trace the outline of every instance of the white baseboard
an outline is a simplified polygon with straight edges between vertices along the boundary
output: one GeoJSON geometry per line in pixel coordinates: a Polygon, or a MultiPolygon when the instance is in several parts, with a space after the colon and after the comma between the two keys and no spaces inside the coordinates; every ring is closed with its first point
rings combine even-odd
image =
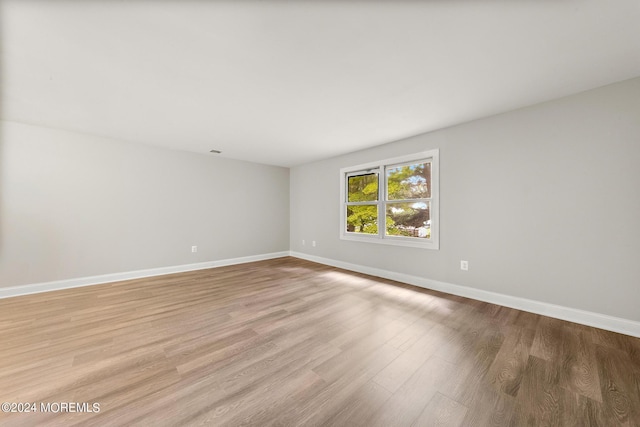
{"type": "Polygon", "coordinates": [[[413,285],[420,287],[491,303],[585,325],[633,336],[640,337],[640,322],[553,304],[472,288],[401,273],[339,261],[292,251],[290,255],[294,257],[335,267],[396,281],[413,285]]]}
{"type": "Polygon", "coordinates": [[[288,251],[264,254],[214,261],[182,265],[109,274],[64,280],[55,281],[17,286],[4,288],[0,288],[0,298],[6,298],[37,293],[66,289],[107,283],[182,272],[192,271],[245,263],[283,257],[290,255],[288,251]]]}

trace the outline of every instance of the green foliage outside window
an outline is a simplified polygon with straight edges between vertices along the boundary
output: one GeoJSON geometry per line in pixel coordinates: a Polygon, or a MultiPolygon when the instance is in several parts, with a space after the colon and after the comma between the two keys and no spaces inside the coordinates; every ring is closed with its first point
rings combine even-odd
{"type": "MultiPolygon", "coordinates": [[[[386,234],[391,235],[414,237],[430,238],[429,207],[429,201],[415,199],[428,199],[431,195],[430,181],[431,171],[431,163],[420,163],[416,164],[387,168],[386,173],[387,199],[385,217],[386,234]],[[397,200],[402,202],[392,203],[397,200]]],[[[378,234],[378,209],[377,204],[347,205],[347,231],[368,234],[378,234]]],[[[348,202],[375,202],[379,200],[378,173],[374,172],[348,177],[348,202]]]]}

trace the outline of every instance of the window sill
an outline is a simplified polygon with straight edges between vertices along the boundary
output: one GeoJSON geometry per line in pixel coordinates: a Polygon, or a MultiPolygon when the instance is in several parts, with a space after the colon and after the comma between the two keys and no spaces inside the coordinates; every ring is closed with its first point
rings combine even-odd
{"type": "Polygon", "coordinates": [[[418,248],[424,249],[439,250],[439,246],[438,243],[432,240],[422,241],[415,241],[404,239],[405,238],[389,237],[381,238],[377,235],[373,235],[369,236],[365,235],[341,234],[339,239],[344,240],[385,245],[396,246],[400,246],[418,248]]]}

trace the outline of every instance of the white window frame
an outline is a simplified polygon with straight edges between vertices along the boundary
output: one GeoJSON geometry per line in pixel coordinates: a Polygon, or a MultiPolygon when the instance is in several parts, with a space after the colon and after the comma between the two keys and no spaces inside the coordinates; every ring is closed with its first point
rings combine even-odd
{"type": "Polygon", "coordinates": [[[434,149],[404,156],[396,157],[340,169],[340,239],[353,241],[400,246],[439,250],[439,149],[434,149]],[[395,203],[403,201],[387,200],[387,181],[386,172],[387,168],[419,163],[427,161],[431,163],[431,192],[430,205],[431,235],[430,239],[401,236],[386,235],[385,218],[385,206],[387,202],[395,203]],[[370,202],[361,202],[367,205],[377,204],[378,209],[378,234],[369,234],[348,232],[346,228],[347,194],[348,176],[358,175],[374,170],[378,170],[378,200],[370,202]]]}

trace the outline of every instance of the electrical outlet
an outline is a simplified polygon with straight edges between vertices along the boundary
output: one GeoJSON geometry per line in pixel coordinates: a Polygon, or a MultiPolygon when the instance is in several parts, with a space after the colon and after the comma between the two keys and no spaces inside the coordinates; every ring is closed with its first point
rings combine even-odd
{"type": "Polygon", "coordinates": [[[303,238],[302,243],[303,244],[301,245],[306,246],[306,242],[303,238]]]}
{"type": "Polygon", "coordinates": [[[198,252],[197,251],[197,246],[192,246],[191,248],[191,252],[194,253],[198,252]]]}
{"type": "Polygon", "coordinates": [[[316,241],[314,241],[316,240],[312,241],[312,246],[315,247],[316,247],[316,241]]]}
{"type": "Polygon", "coordinates": [[[469,265],[468,261],[465,260],[461,260],[460,263],[460,269],[464,271],[468,271],[469,267],[469,265]]]}

